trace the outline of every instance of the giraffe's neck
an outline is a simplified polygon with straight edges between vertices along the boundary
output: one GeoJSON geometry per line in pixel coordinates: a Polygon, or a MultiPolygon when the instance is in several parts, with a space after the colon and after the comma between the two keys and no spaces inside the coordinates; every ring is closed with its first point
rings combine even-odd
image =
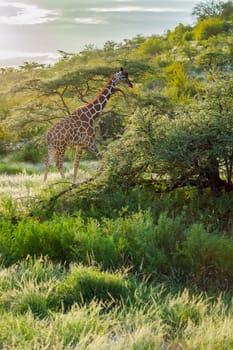
{"type": "Polygon", "coordinates": [[[110,98],[111,96],[114,92],[116,84],[115,78],[116,77],[112,76],[101,91],[89,102],[84,106],[84,108],[88,108],[91,112],[93,120],[94,119],[102,112],[107,102],[110,98]]]}

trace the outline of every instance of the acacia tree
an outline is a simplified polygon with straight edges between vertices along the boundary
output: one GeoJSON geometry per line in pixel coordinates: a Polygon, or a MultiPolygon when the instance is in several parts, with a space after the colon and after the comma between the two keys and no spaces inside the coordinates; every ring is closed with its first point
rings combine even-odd
{"type": "Polygon", "coordinates": [[[210,0],[208,1],[202,1],[199,3],[193,8],[192,15],[197,18],[198,21],[200,21],[204,19],[212,17],[216,17],[220,15],[221,14],[223,10],[223,6],[224,2],[220,0],[210,0]]]}
{"type": "Polygon", "coordinates": [[[224,20],[223,19],[214,17],[215,18],[207,18],[199,22],[196,26],[194,30],[194,38],[199,41],[206,40],[211,37],[215,36],[222,33],[226,33],[230,29],[230,25],[224,20]]]}
{"type": "Polygon", "coordinates": [[[165,68],[167,83],[167,87],[166,91],[170,98],[176,102],[183,101],[187,101],[191,98],[196,95],[201,88],[201,85],[197,79],[188,75],[185,68],[184,64],[180,62],[174,62],[169,66],[165,68]]]}
{"type": "Polygon", "coordinates": [[[109,181],[130,185],[143,182],[148,178],[155,186],[165,183],[167,188],[172,189],[179,187],[190,185],[200,188],[209,187],[213,195],[218,195],[223,187],[228,191],[233,190],[232,178],[233,172],[233,114],[232,110],[233,96],[233,77],[221,79],[209,88],[204,101],[198,101],[185,112],[184,108],[163,116],[155,107],[140,109],[136,111],[126,132],[110,152],[107,161],[107,171],[109,181]]]}
{"type": "Polygon", "coordinates": [[[224,18],[228,19],[232,17],[233,13],[233,1],[231,0],[230,1],[226,1],[228,2],[222,4],[222,12],[221,14],[224,18]]]}
{"type": "Polygon", "coordinates": [[[199,3],[193,8],[192,15],[197,18],[197,21],[201,21],[208,18],[221,16],[222,18],[227,19],[231,18],[231,17],[233,13],[233,1],[231,0],[227,1],[215,0],[209,0],[207,1],[202,1],[199,3]]]}

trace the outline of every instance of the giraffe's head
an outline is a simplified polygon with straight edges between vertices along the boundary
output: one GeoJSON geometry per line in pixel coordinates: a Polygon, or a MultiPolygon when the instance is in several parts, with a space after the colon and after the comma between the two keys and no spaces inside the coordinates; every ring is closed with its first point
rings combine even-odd
{"type": "Polygon", "coordinates": [[[121,68],[119,72],[115,74],[115,83],[117,84],[121,82],[127,85],[132,88],[133,86],[133,85],[129,79],[128,77],[128,73],[123,70],[125,69],[121,68]]]}

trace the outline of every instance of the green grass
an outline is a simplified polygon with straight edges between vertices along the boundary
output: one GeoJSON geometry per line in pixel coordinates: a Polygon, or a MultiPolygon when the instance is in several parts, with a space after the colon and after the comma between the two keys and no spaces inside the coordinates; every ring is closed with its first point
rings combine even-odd
{"type": "MultiPolygon", "coordinates": [[[[46,208],[51,198],[70,185],[71,165],[67,169],[67,178],[62,182],[58,173],[52,171],[45,187],[41,187],[43,172],[40,167],[32,166],[32,174],[22,170],[25,164],[20,164],[20,171],[13,175],[3,173],[0,177],[0,349],[36,349],[155,350],[167,349],[178,350],[231,350],[233,346],[233,308],[232,299],[233,265],[232,261],[233,247],[232,215],[233,201],[231,194],[225,194],[213,200],[208,191],[201,194],[191,189],[180,189],[171,193],[158,194],[146,189],[135,188],[126,192],[119,188],[112,193],[87,184],[84,192],[78,192],[85,187],[78,187],[67,195],[59,197],[50,211],[46,208]]],[[[96,172],[96,162],[84,161],[79,172],[80,183],[96,172]]]]}
{"type": "Polygon", "coordinates": [[[194,294],[187,289],[176,292],[170,288],[168,284],[150,285],[145,281],[138,284],[124,273],[101,272],[97,267],[87,267],[73,264],[67,269],[46,259],[23,261],[8,268],[0,268],[0,343],[2,348],[7,349],[107,349],[179,349],[232,349],[233,339],[232,329],[233,325],[233,309],[232,300],[227,303],[223,296],[214,299],[202,294],[194,294]]]}

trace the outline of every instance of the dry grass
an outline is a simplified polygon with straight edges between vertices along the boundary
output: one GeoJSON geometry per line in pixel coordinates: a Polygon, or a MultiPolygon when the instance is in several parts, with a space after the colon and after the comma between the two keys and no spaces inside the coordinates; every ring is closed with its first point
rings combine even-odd
{"type": "MultiPolygon", "coordinates": [[[[29,174],[24,171],[14,175],[4,174],[0,174],[0,211],[1,213],[13,216],[17,213],[23,213],[27,212],[33,202],[36,201],[39,196],[44,196],[51,191],[59,189],[65,186],[69,186],[72,182],[72,167],[65,172],[65,178],[61,180],[60,174],[56,171],[51,171],[49,174],[47,183],[43,186],[43,170],[40,172],[36,171],[34,174],[29,174]]],[[[79,169],[78,174],[77,182],[80,183],[91,177],[89,170],[92,171],[95,165],[90,164],[90,167],[85,170],[79,169]]]]}
{"type": "MultiPolygon", "coordinates": [[[[16,199],[28,198],[37,195],[40,191],[44,189],[48,186],[64,183],[71,184],[72,178],[72,173],[70,172],[66,173],[63,181],[60,176],[57,172],[49,173],[49,178],[47,184],[43,187],[43,174],[36,174],[30,175],[25,173],[21,173],[16,175],[8,175],[6,174],[0,175],[0,197],[2,195],[16,199]]],[[[88,173],[82,170],[79,170],[78,182],[82,182],[90,176],[88,173]]]]}

